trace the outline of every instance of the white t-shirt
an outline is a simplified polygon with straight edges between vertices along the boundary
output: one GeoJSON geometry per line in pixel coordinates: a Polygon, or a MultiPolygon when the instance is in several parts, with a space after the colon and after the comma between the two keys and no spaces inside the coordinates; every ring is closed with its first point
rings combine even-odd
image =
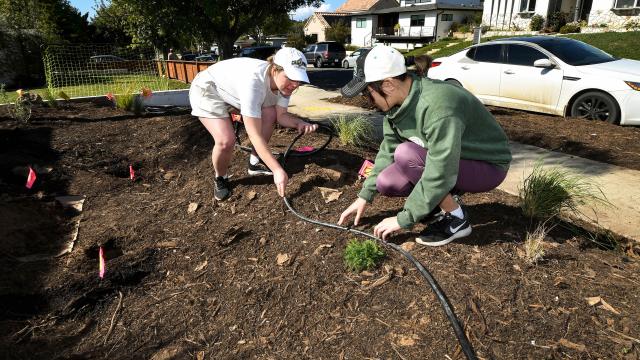
{"type": "Polygon", "coordinates": [[[267,73],[269,63],[262,60],[245,57],[240,57],[218,62],[199,73],[191,85],[206,89],[213,86],[219,96],[228,104],[238,108],[243,116],[261,118],[261,107],[269,107],[277,105],[286,108],[288,107],[289,98],[282,95],[279,91],[273,92],[270,88],[270,78],[267,73]]]}

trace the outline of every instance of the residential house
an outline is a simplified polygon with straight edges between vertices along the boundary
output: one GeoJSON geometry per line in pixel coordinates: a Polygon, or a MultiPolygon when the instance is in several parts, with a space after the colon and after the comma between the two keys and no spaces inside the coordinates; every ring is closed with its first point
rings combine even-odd
{"type": "Polygon", "coordinates": [[[584,21],[593,26],[605,26],[611,29],[625,29],[630,22],[640,23],[640,0],[484,0],[483,23],[497,30],[528,30],[531,17],[537,14],[547,19],[552,13],[561,12],[568,14],[570,21],[584,21]]]}
{"type": "Polygon", "coordinates": [[[376,43],[384,43],[400,49],[412,49],[416,46],[420,46],[447,36],[453,23],[463,23],[472,18],[476,14],[482,12],[481,0],[401,0],[399,6],[381,9],[364,11],[352,14],[351,21],[351,44],[361,46],[370,46],[376,43]]]}
{"type": "Polygon", "coordinates": [[[348,28],[351,24],[351,14],[358,12],[397,6],[398,2],[395,0],[348,0],[335,10],[335,12],[315,12],[306,22],[304,28],[304,34],[307,36],[312,36],[315,42],[326,40],[326,30],[330,28],[338,22],[343,21],[348,28]]]}

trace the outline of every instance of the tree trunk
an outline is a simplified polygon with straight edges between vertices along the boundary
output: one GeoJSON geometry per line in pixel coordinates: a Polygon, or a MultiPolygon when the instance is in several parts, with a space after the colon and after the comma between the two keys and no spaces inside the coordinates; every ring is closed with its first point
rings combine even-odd
{"type": "Polygon", "coordinates": [[[221,60],[229,59],[233,57],[233,46],[237,37],[233,35],[227,34],[223,34],[218,37],[219,55],[221,60]]]}

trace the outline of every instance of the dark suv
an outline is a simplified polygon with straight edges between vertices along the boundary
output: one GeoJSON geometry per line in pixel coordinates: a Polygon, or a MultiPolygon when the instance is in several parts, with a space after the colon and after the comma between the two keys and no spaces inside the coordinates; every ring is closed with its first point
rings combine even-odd
{"type": "Polygon", "coordinates": [[[341,44],[336,42],[319,42],[319,43],[310,45],[303,51],[308,63],[313,63],[315,67],[330,66],[340,66],[342,61],[346,55],[345,47],[341,44]]]}
{"type": "Polygon", "coordinates": [[[260,46],[258,47],[251,47],[245,48],[240,51],[239,57],[249,57],[258,59],[265,60],[276,53],[281,47],[267,46],[260,46]]]}

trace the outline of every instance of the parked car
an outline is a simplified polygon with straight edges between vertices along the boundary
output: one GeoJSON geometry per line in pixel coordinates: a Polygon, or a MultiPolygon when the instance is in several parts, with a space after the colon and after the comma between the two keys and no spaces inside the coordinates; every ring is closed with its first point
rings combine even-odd
{"type": "Polygon", "coordinates": [[[361,54],[365,51],[367,51],[371,49],[370,47],[364,47],[356,50],[350,55],[345,57],[342,62],[342,67],[346,69],[357,66],[356,65],[356,61],[361,54]]]}
{"type": "Polygon", "coordinates": [[[444,80],[462,86],[474,94],[485,104],[539,112],[597,120],[624,125],[640,125],[640,61],[616,58],[597,48],[573,39],[549,36],[535,36],[500,39],[473,46],[448,57],[435,59],[428,73],[429,78],[444,80]]]}
{"type": "Polygon", "coordinates": [[[201,61],[212,62],[217,61],[217,56],[216,56],[213,54],[202,54],[204,55],[197,56],[195,59],[195,61],[201,61]]]}
{"type": "Polygon", "coordinates": [[[91,56],[89,62],[95,64],[101,64],[118,62],[122,62],[126,61],[126,60],[120,57],[113,55],[97,55],[95,56],[91,56]]]}
{"type": "Polygon", "coordinates": [[[257,47],[250,47],[241,49],[241,50],[238,56],[241,57],[249,57],[258,59],[265,60],[276,53],[281,47],[269,46],[259,46],[257,47]]]}
{"type": "Polygon", "coordinates": [[[343,45],[339,43],[331,41],[326,42],[320,42],[316,44],[309,45],[303,52],[309,64],[313,63],[315,67],[321,68],[323,66],[340,66],[342,61],[346,55],[346,51],[343,45]]]}
{"type": "Polygon", "coordinates": [[[180,60],[185,61],[194,61],[198,55],[197,54],[189,53],[184,53],[186,54],[181,54],[180,60]]]}

